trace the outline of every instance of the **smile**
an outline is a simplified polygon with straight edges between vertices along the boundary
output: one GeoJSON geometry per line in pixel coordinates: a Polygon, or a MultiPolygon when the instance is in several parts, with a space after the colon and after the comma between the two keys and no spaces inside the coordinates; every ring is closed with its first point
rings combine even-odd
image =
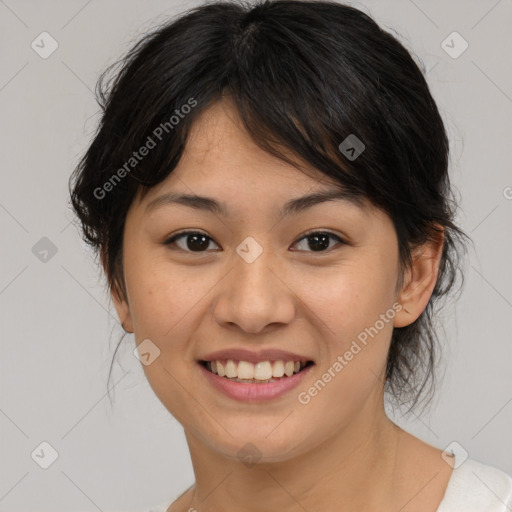
{"type": "Polygon", "coordinates": [[[286,378],[298,373],[303,370],[306,366],[313,364],[312,361],[294,361],[290,360],[262,361],[255,363],[229,359],[225,360],[202,361],[201,363],[212,373],[236,382],[247,383],[265,383],[274,382],[282,378],[286,378]]]}
{"type": "Polygon", "coordinates": [[[269,360],[252,363],[247,361],[230,359],[226,360],[216,360],[209,361],[198,361],[198,366],[204,376],[214,389],[231,398],[239,401],[250,402],[266,401],[280,397],[295,388],[302,381],[315,365],[312,361],[269,360]]]}

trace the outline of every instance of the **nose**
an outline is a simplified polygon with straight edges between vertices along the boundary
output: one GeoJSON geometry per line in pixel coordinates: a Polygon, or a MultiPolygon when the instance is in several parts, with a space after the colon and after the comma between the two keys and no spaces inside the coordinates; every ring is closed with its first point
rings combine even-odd
{"type": "Polygon", "coordinates": [[[213,310],[214,317],[218,324],[224,327],[233,325],[248,333],[256,334],[265,332],[278,325],[282,326],[291,322],[295,315],[297,299],[292,290],[290,284],[286,282],[286,276],[281,265],[272,256],[271,251],[265,250],[256,260],[249,263],[241,257],[235,256],[232,269],[223,280],[222,284],[217,288],[218,292],[213,310]]]}

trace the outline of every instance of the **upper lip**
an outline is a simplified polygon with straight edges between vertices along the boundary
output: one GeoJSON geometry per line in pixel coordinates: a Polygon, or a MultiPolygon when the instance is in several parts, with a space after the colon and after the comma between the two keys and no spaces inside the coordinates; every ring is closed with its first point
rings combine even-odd
{"type": "Polygon", "coordinates": [[[231,349],[226,349],[213,352],[200,359],[204,361],[225,360],[231,359],[232,360],[245,361],[253,363],[257,363],[263,361],[273,361],[277,360],[290,361],[312,361],[311,358],[287,351],[276,349],[265,349],[257,351],[252,351],[240,348],[233,348],[231,349]]]}

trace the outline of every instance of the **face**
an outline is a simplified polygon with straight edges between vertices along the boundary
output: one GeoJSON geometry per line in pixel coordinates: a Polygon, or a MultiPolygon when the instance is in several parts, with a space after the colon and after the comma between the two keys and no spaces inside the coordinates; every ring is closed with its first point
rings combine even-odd
{"type": "Polygon", "coordinates": [[[136,198],[127,215],[124,234],[123,260],[127,299],[113,298],[120,318],[128,330],[134,331],[137,345],[145,340],[151,363],[142,366],[153,390],[170,413],[182,424],[188,437],[225,457],[234,457],[248,441],[256,446],[265,461],[278,461],[297,456],[340,434],[352,424],[374,415],[381,406],[384,372],[393,326],[400,317],[397,308],[398,242],[390,217],[369,205],[361,206],[340,197],[284,210],[287,203],[312,194],[333,190],[335,184],[313,170],[305,174],[258,148],[239,125],[235,112],[226,100],[206,111],[195,123],[179,165],[167,179],[150,190],[144,199],[136,198]],[[261,381],[268,377],[268,370],[280,374],[288,361],[311,362],[295,376],[283,376],[267,383],[236,382],[212,373],[202,362],[219,359],[225,372],[237,371],[246,379],[253,370],[261,381]],[[213,210],[208,201],[173,201],[168,194],[204,196],[219,202],[223,210],[213,210]]]}

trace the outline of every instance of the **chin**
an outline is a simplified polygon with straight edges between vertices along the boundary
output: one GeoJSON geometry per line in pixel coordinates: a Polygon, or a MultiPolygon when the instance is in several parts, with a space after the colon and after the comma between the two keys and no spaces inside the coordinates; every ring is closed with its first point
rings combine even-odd
{"type": "MultiPolygon", "coordinates": [[[[247,418],[242,422],[222,424],[233,436],[229,435],[224,429],[217,430],[213,437],[211,431],[205,433],[203,424],[200,436],[204,444],[223,457],[243,462],[247,459],[252,462],[246,465],[257,463],[273,463],[284,462],[299,456],[307,451],[308,439],[307,433],[303,432],[298,433],[298,426],[291,422],[287,425],[279,425],[283,418],[276,420],[274,415],[274,421],[262,420],[258,426],[257,420],[251,420],[249,426],[247,418]]],[[[314,437],[312,431],[310,437],[314,437]]]]}

